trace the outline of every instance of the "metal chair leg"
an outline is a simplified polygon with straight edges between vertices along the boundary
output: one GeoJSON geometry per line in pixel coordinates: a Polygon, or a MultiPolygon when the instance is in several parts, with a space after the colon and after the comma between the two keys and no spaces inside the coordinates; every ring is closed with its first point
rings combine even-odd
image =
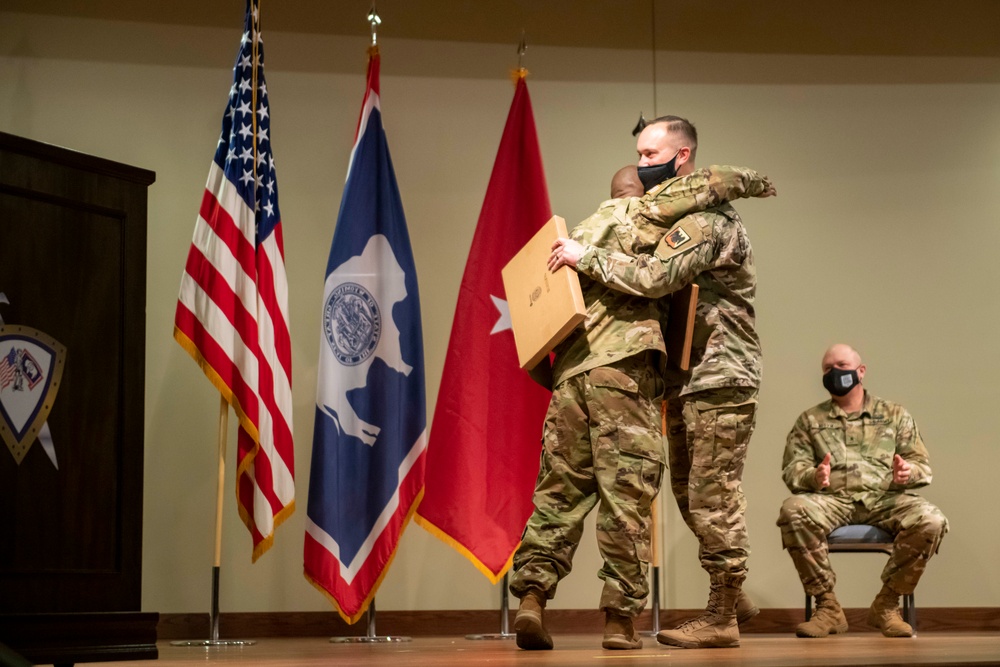
{"type": "Polygon", "coordinates": [[[917,628],[916,607],[915,605],[914,594],[903,595],[904,617],[907,623],[909,623],[915,632],[917,628]]]}

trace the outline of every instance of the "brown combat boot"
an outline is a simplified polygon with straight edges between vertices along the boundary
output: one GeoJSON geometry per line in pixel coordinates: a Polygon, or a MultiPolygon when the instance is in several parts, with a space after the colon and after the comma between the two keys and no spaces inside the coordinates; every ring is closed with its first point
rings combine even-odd
{"type": "Polygon", "coordinates": [[[759,613],[759,609],[748,595],[741,589],[740,589],[735,608],[736,618],[738,626],[742,627],[759,613]]]}
{"type": "Polygon", "coordinates": [[[543,623],[543,613],[546,603],[546,598],[544,594],[536,589],[529,589],[521,599],[518,611],[515,617],[514,626],[517,647],[527,650],[549,650],[553,648],[553,642],[543,623]]]}
{"type": "Polygon", "coordinates": [[[727,586],[720,582],[712,582],[708,605],[705,612],[701,615],[684,623],[675,629],[660,631],[656,637],[658,643],[685,648],[731,648],[740,646],[740,638],[736,615],[736,606],[740,588],[733,586],[727,586]]]}
{"type": "Polygon", "coordinates": [[[796,629],[796,636],[806,638],[821,638],[833,634],[842,634],[847,632],[849,626],[842,608],[832,590],[816,596],[816,609],[809,621],[799,624],[796,629]]]}
{"type": "Polygon", "coordinates": [[[899,609],[899,594],[884,584],[881,590],[871,605],[868,617],[868,623],[879,629],[885,637],[913,637],[913,628],[902,619],[899,609]]]}
{"type": "Polygon", "coordinates": [[[633,618],[615,610],[607,609],[605,626],[602,647],[606,649],[642,649],[642,641],[634,627],[633,618]]]}

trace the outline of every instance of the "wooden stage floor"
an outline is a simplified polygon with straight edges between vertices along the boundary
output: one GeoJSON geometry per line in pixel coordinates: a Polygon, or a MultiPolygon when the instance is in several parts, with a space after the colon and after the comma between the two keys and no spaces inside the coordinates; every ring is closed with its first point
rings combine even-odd
{"type": "Polygon", "coordinates": [[[842,666],[905,665],[1000,665],[1000,634],[924,633],[910,639],[889,639],[873,632],[859,632],[822,639],[799,639],[791,635],[745,634],[740,648],[695,650],[664,647],[647,635],[642,650],[608,651],[600,648],[601,635],[554,635],[555,649],[551,651],[529,652],[518,649],[512,640],[468,640],[463,637],[417,637],[408,642],[373,644],[332,644],[328,637],[308,638],[264,638],[247,647],[176,647],[165,641],[158,642],[159,659],[155,661],[84,663],[79,665],[104,665],[108,667],[192,667],[196,664],[222,665],[228,664],[282,667],[377,666],[408,667],[425,665],[446,667],[528,665],[567,667],[619,665],[699,665],[753,667],[772,667],[818,665],[842,666]]]}

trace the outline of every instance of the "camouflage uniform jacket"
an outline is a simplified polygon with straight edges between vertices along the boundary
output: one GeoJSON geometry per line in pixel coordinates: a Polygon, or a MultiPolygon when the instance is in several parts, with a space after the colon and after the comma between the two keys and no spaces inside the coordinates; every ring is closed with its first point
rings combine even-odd
{"type": "Polygon", "coordinates": [[[859,415],[850,416],[830,399],[802,413],[788,436],[783,458],[783,478],[788,488],[794,493],[808,492],[839,495],[863,503],[867,509],[878,499],[889,493],[897,493],[931,484],[932,476],[927,450],[912,417],[902,406],[876,397],[866,392],[863,407],[859,415]],[[897,453],[912,466],[909,480],[903,486],[893,483],[893,458],[897,453]],[[827,453],[831,454],[830,486],[820,489],[815,478],[816,467],[827,453]]]}
{"type": "MultiPolygon", "coordinates": [[[[689,371],[669,370],[665,377],[670,392],[682,395],[721,387],[759,387],[761,376],[761,348],[755,329],[754,301],[756,278],[752,249],[744,227],[732,206],[717,199],[677,220],[652,253],[631,256],[592,244],[586,248],[577,265],[578,272],[625,294],[655,298],[666,296],[693,282],[699,286],[699,298],[696,313],[689,371]]],[[[744,196],[759,196],[769,184],[765,178],[748,179],[744,196]]],[[[678,180],[672,179],[659,186],[669,191],[678,180]]],[[[663,209],[654,203],[650,210],[663,209]]],[[[655,189],[645,196],[656,195],[655,189]]]]}
{"type": "MultiPolygon", "coordinates": [[[[584,245],[602,249],[618,257],[652,252],[675,221],[690,213],[701,211],[732,199],[760,195],[769,185],[767,179],[753,170],[734,167],[713,166],[661,184],[643,196],[605,201],[593,215],[572,229],[570,237],[584,245]]],[[[661,327],[663,302],[611,289],[581,272],[581,285],[587,312],[585,321],[555,349],[556,357],[553,369],[553,386],[575,375],[648,350],[666,353],[661,327]]]]}

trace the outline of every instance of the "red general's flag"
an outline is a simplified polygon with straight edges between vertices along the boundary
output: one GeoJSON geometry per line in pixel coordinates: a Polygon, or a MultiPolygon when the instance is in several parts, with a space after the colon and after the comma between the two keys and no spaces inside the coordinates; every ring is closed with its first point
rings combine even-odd
{"type": "Polygon", "coordinates": [[[174,338],[189,352],[238,415],[237,494],[238,510],[252,537],[254,561],[272,545],[275,527],[294,512],[294,454],[292,431],[291,357],[282,227],[271,143],[269,101],[264,75],[263,43],[258,32],[259,0],[247,0],[245,25],[220,137],[210,171],[181,284],[175,316],[174,338]]]}
{"type": "Polygon", "coordinates": [[[551,216],[551,212],[528,91],[521,71],[464,272],[428,445],[424,498],[417,511],[417,523],[470,559],[494,584],[507,572],[533,507],[532,497],[539,466],[542,425],[550,396],[519,367],[500,270],[551,216]]]}

